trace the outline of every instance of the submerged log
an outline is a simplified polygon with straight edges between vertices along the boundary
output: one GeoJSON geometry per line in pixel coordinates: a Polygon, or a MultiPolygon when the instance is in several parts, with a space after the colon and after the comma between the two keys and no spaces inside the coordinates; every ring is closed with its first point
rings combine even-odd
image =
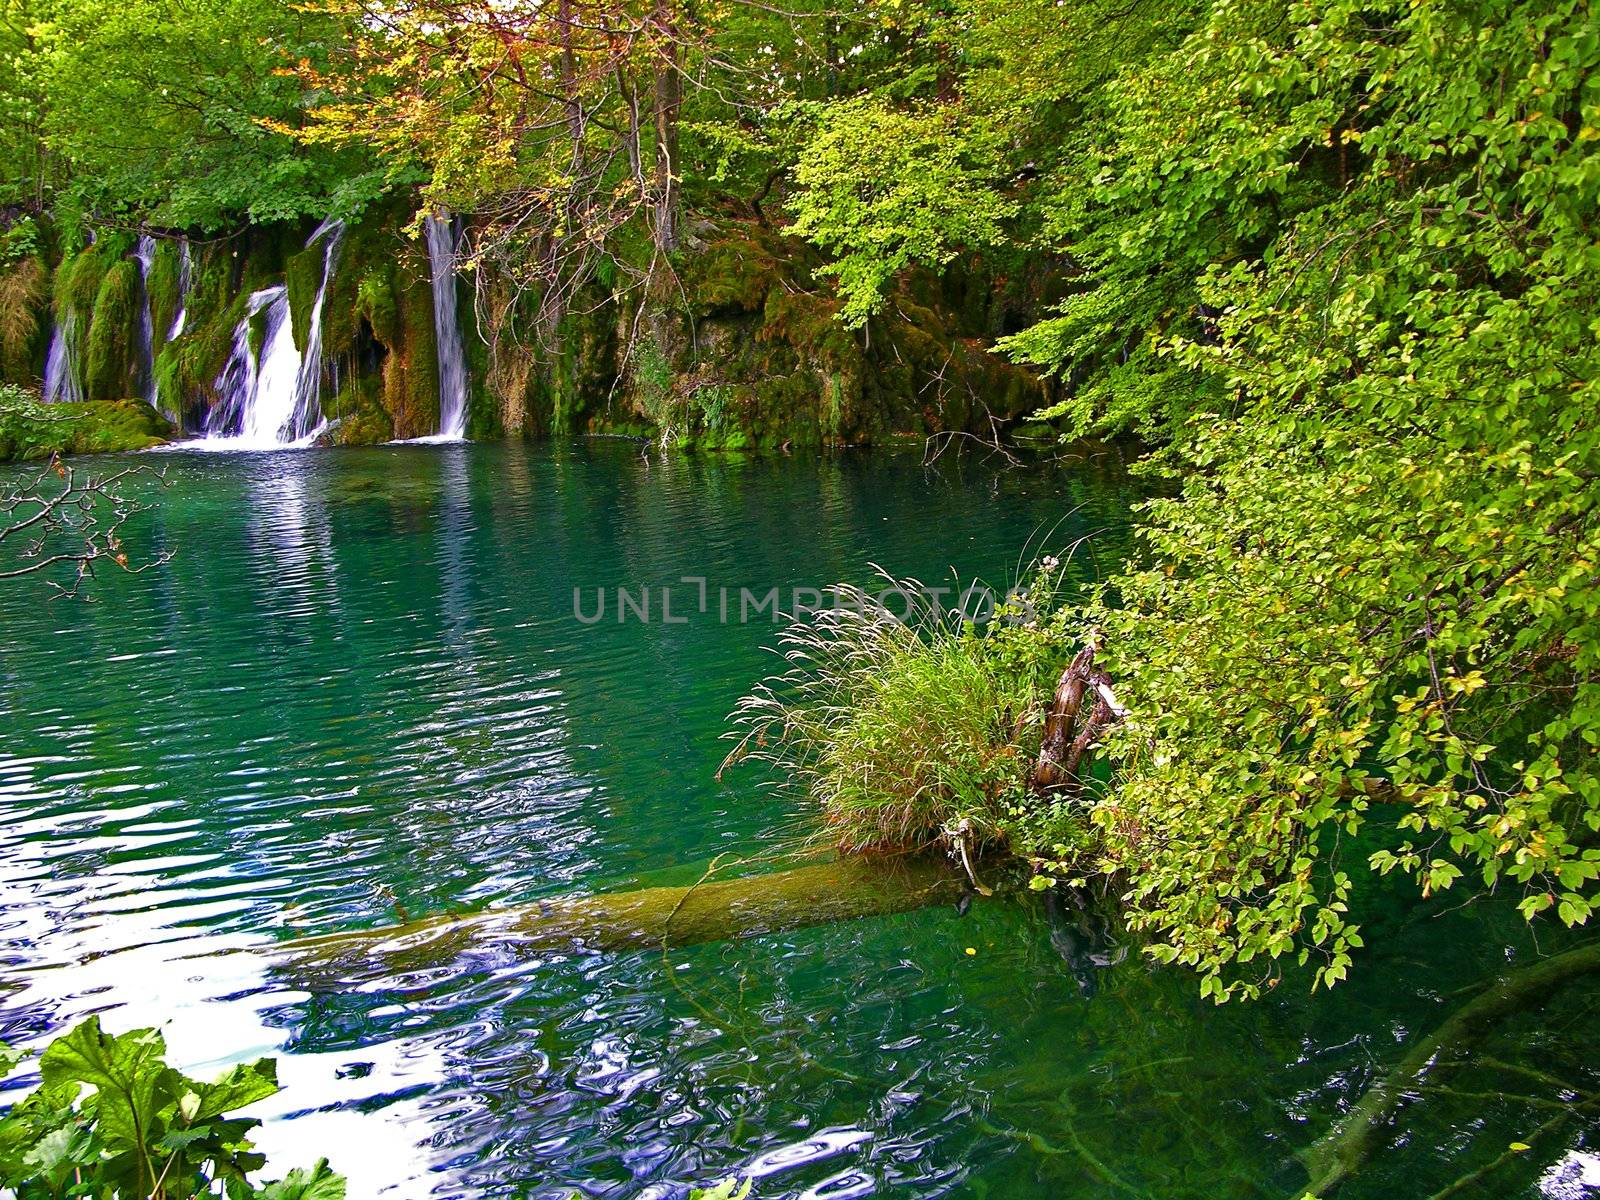
{"type": "Polygon", "coordinates": [[[1306,1152],[1304,1161],[1312,1182],[1306,1195],[1321,1198],[1331,1194],[1379,1149],[1389,1121],[1398,1108],[1429,1080],[1434,1081],[1452,1065],[1446,1057],[1469,1047],[1497,1023],[1522,1008],[1536,1006],[1547,1000],[1558,988],[1581,977],[1600,972],[1600,941],[1531,964],[1498,980],[1460,1008],[1408,1053],[1398,1066],[1374,1084],[1333,1130],[1306,1152]]]}
{"type": "Polygon", "coordinates": [[[448,967],[481,951],[512,958],[555,952],[588,952],[669,948],[784,931],[831,922],[899,912],[959,899],[965,891],[965,880],[948,862],[932,858],[882,859],[855,857],[810,864],[772,873],[673,887],[655,887],[617,893],[555,898],[467,916],[439,915],[386,927],[296,939],[277,948],[289,973],[301,979],[334,978],[341,982],[448,967]]]}

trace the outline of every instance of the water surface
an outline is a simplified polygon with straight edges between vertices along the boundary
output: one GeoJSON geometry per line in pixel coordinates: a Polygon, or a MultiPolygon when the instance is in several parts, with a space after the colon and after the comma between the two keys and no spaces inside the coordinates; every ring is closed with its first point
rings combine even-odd
{"type": "MultiPolygon", "coordinates": [[[[42,588],[13,582],[0,595],[0,1035],[31,1044],[96,1011],[112,1028],[164,1024],[177,1061],[197,1073],[267,1052],[279,1055],[286,1092],[264,1107],[263,1144],[281,1170],[327,1153],[361,1196],[665,1196],[735,1171],[756,1177],[758,1197],[1293,1197],[1305,1181],[1294,1156],[1473,986],[1534,946],[1505,912],[1378,904],[1354,981],[1325,998],[1294,976],[1259,1004],[1214,1008],[1183,973],[1151,970],[1090,919],[1015,901],[918,912],[674,952],[509,960],[487,953],[463,969],[310,991],[262,951],[289,937],[557,894],[692,880],[715,855],[756,857],[807,834],[809,814],[738,771],[717,782],[725,714],[772,665],[773,624],[718,620],[716,592],[869,582],[872,566],[930,581],[1010,580],[1027,553],[1094,534],[1077,561],[1085,575],[1118,559],[1137,490],[1109,463],[1014,473],[890,454],[762,461],[645,457],[626,442],[573,447],[414,446],[256,455],[159,455],[169,485],[129,541],[137,562],[171,549],[172,561],[137,576],[102,576],[91,603],[44,602],[42,588]],[[616,588],[655,595],[652,621],[616,620],[616,588]],[[613,606],[593,625],[574,617],[573,589],[590,617],[600,588],[613,606]],[[686,577],[706,579],[711,611],[699,613],[686,577]],[[675,584],[675,624],[660,621],[661,586],[675,584]]],[[[1404,1117],[1393,1149],[1348,1188],[1347,1196],[1431,1195],[1549,1118],[1550,1087],[1514,1073],[1531,1052],[1541,1073],[1595,1092],[1594,996],[1580,990],[1489,1047],[1510,1068],[1480,1066],[1404,1117]]],[[[1580,1196],[1595,1163],[1573,1121],[1467,1195],[1580,1196]]]]}

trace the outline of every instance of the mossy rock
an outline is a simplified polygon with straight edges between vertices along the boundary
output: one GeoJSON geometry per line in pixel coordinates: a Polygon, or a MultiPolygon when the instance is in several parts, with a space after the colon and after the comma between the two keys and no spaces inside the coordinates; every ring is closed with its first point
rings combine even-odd
{"type": "Polygon", "coordinates": [[[860,332],[840,322],[841,301],[815,281],[816,251],[747,221],[726,221],[673,260],[677,273],[670,282],[619,301],[603,294],[563,321],[553,347],[539,351],[533,368],[500,362],[495,376],[518,384],[505,407],[524,432],[648,432],[673,444],[742,451],[867,443],[956,429],[990,434],[995,424],[1019,420],[1049,403],[1046,386],[1036,375],[994,356],[991,341],[1002,304],[998,270],[988,263],[944,272],[911,271],[896,282],[889,304],[860,332]]]}
{"type": "Polygon", "coordinates": [[[458,320],[465,356],[468,380],[467,415],[467,435],[476,441],[505,436],[506,432],[502,408],[493,390],[489,387],[490,347],[481,334],[475,314],[473,289],[461,286],[458,290],[458,320]]]}
{"type": "Polygon", "coordinates": [[[619,433],[628,436],[650,429],[630,411],[619,414],[611,410],[619,368],[620,345],[618,311],[596,288],[578,293],[550,345],[540,347],[529,391],[530,408],[536,413],[526,432],[551,432],[561,435],[583,431],[619,433]]]}
{"type": "Polygon", "coordinates": [[[392,265],[372,266],[362,275],[354,299],[354,312],[365,318],[375,338],[387,346],[396,346],[401,340],[401,324],[399,306],[396,296],[392,265]]]}
{"type": "Polygon", "coordinates": [[[1030,449],[1042,449],[1054,447],[1060,443],[1062,435],[1048,423],[1029,421],[1014,427],[1011,432],[1011,439],[1019,446],[1030,449]]]}
{"type": "Polygon", "coordinates": [[[93,306],[84,360],[85,395],[87,400],[113,400],[133,394],[139,370],[138,358],[141,351],[139,334],[142,316],[142,284],[138,263],[124,259],[113,264],[105,272],[93,306]]]}
{"type": "Polygon", "coordinates": [[[154,363],[154,381],[157,404],[165,412],[182,413],[186,391],[183,385],[184,363],[182,348],[170,343],[157,350],[154,363]]]}
{"type": "Polygon", "coordinates": [[[328,418],[332,427],[331,441],[339,445],[373,445],[393,440],[395,433],[392,419],[380,402],[380,381],[370,376],[348,384],[329,402],[324,404],[324,416],[328,418]]]}
{"type": "MultiPolygon", "coordinates": [[[[247,291],[236,282],[234,275],[239,265],[227,243],[217,243],[192,249],[190,292],[187,301],[186,336],[203,333],[221,314],[244,301],[247,291]]],[[[237,320],[236,316],[229,326],[229,336],[237,320]]]]}
{"type": "MultiPolygon", "coordinates": [[[[198,428],[205,410],[215,399],[214,384],[232,355],[235,330],[248,310],[248,294],[241,294],[220,311],[213,309],[205,320],[189,320],[183,335],[162,347],[155,358],[158,396],[167,411],[177,411],[181,404],[186,414],[186,424],[198,428]]],[[[196,293],[191,290],[191,318],[196,293]]],[[[205,303],[208,310],[214,301],[208,297],[205,303]]]]}
{"type": "Polygon", "coordinates": [[[383,367],[383,405],[393,420],[396,436],[406,438],[429,435],[437,431],[439,416],[439,391],[432,294],[425,257],[413,250],[403,255],[394,269],[399,335],[391,345],[383,367]]]}
{"type": "Polygon", "coordinates": [[[315,306],[315,300],[322,283],[325,263],[325,245],[320,240],[309,248],[288,257],[285,266],[285,279],[290,307],[293,340],[297,348],[304,352],[308,344],[311,319],[315,306]]]}
{"type": "MultiPolygon", "coordinates": [[[[393,271],[397,259],[407,246],[398,231],[409,219],[409,214],[398,205],[389,205],[370,213],[366,219],[346,229],[336,266],[325,296],[322,320],[322,336],[325,353],[335,356],[348,353],[355,347],[362,317],[383,345],[393,347],[400,334],[393,271]]],[[[321,278],[322,260],[319,256],[308,303],[314,302],[314,291],[321,278]]],[[[312,248],[320,252],[322,244],[312,248]]]]}
{"type": "Polygon", "coordinates": [[[46,458],[53,454],[92,454],[140,450],[163,444],[178,433],[174,426],[151,406],[137,399],[0,407],[0,460],[14,461],[46,458]]]}
{"type": "Polygon", "coordinates": [[[70,309],[84,315],[84,320],[92,310],[108,264],[98,247],[90,246],[63,262],[55,277],[55,301],[58,314],[70,309]]]}
{"type": "Polygon", "coordinates": [[[702,252],[688,257],[684,262],[683,283],[691,312],[702,317],[720,313],[755,312],[762,308],[782,271],[782,261],[770,243],[748,233],[738,232],[712,241],[702,252]]]}

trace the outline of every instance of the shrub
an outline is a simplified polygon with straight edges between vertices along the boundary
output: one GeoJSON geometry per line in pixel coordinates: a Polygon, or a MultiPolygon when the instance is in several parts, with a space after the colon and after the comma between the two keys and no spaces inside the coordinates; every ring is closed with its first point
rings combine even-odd
{"type": "Polygon", "coordinates": [[[43,248],[43,241],[37,221],[33,217],[23,216],[14,219],[4,231],[0,231],[0,266],[12,265],[33,258],[38,258],[43,248]]]}
{"type": "MultiPolygon", "coordinates": [[[[324,1159],[281,1180],[257,1186],[248,1178],[266,1163],[248,1139],[258,1120],[230,1114],[279,1090],[273,1059],[235,1066],[210,1084],[190,1079],[166,1064],[164,1040],[156,1030],[142,1029],[115,1036],[104,1033],[93,1016],[51,1043],[39,1060],[40,1084],[0,1119],[0,1187],[22,1200],[91,1196],[99,1200],[175,1200],[225,1194],[231,1200],[344,1200],[345,1182],[324,1159]]],[[[21,1055],[0,1044],[0,1071],[9,1071],[21,1061],[21,1055]]]]}

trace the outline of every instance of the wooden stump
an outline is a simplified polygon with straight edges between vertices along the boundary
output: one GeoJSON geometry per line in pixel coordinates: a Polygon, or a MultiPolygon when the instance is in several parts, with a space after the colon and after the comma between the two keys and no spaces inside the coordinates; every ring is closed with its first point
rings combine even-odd
{"type": "Polygon", "coordinates": [[[1095,663],[1100,642],[1093,636],[1062,673],[1046,716],[1039,755],[1029,781],[1034,791],[1040,794],[1077,790],[1088,753],[1105,729],[1126,714],[1113,692],[1110,676],[1095,663]]]}

